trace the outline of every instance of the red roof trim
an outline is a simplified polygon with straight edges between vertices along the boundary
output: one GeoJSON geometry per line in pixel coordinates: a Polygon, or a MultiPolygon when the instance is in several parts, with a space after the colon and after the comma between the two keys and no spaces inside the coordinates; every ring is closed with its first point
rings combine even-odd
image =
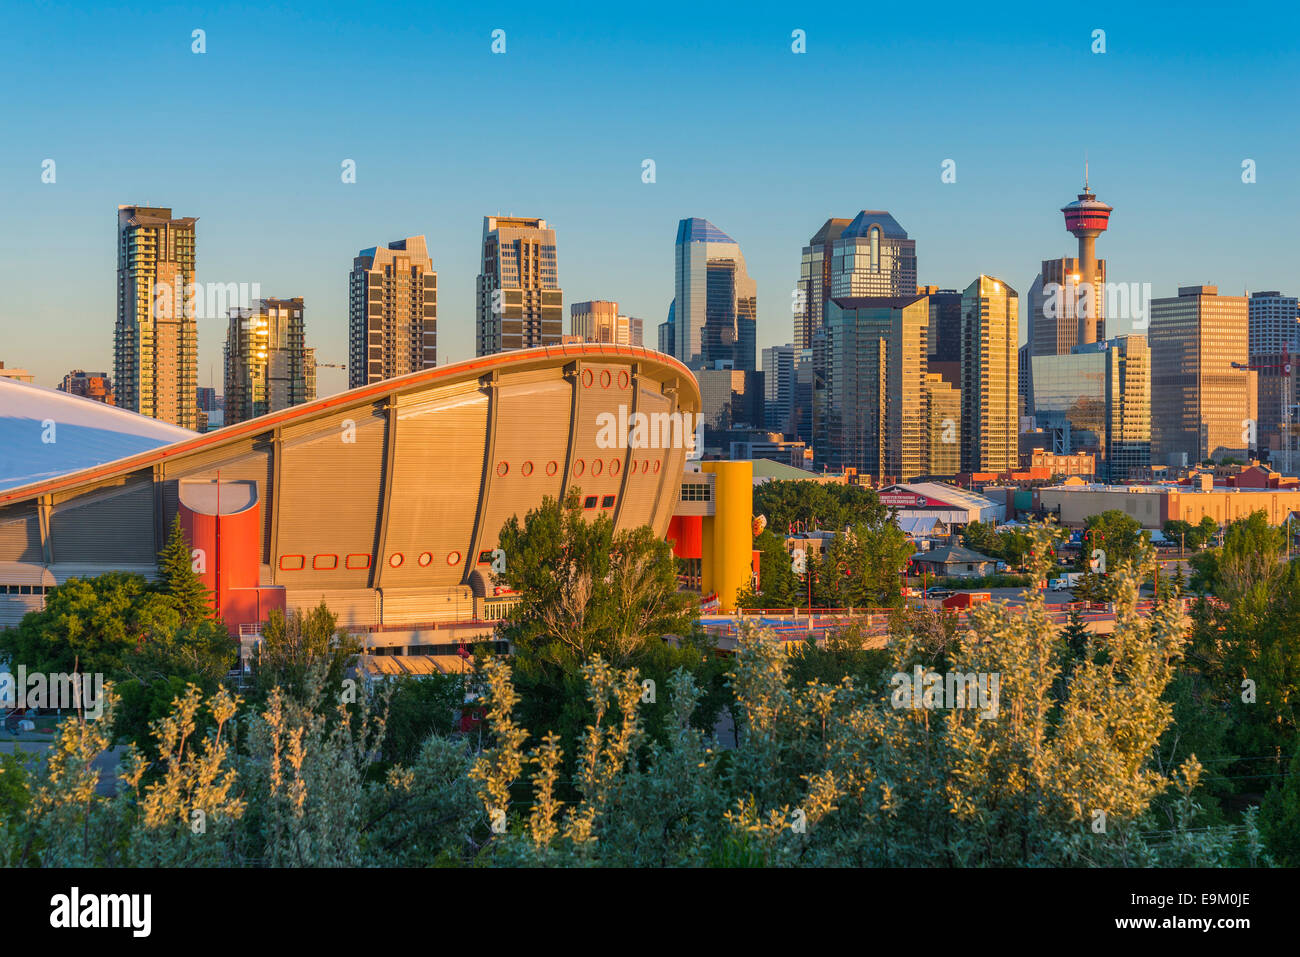
{"type": "Polygon", "coordinates": [[[220,445],[228,441],[262,433],[273,427],[309,417],[336,407],[360,403],[429,383],[457,377],[476,370],[483,371],[505,365],[524,364],[532,360],[554,358],[574,358],[605,355],[618,358],[645,358],[674,368],[692,381],[694,377],[683,363],[673,357],[644,348],[603,343],[574,343],[501,353],[414,373],[355,389],[276,413],[272,413],[210,433],[55,478],[0,492],[0,505],[83,485],[100,479],[131,472],[177,455],[220,445]]]}

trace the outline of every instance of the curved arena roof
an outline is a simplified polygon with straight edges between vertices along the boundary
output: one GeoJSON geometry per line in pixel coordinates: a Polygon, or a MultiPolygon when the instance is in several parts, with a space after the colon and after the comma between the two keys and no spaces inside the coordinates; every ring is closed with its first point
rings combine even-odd
{"type": "Polygon", "coordinates": [[[687,451],[685,444],[610,447],[601,433],[602,420],[699,412],[702,402],[695,378],[677,359],[645,349],[602,344],[574,344],[505,353],[426,370],[354,390],[76,471],[0,491],[0,573],[41,570],[56,579],[111,568],[151,568],[181,502],[181,482],[237,483],[254,495],[260,511],[249,548],[263,588],[284,588],[291,609],[327,600],[345,624],[384,626],[456,615],[452,607],[482,583],[482,556],[496,547],[505,520],[580,487],[588,514],[608,514],[620,529],[649,524],[661,537],[667,531],[687,451]]]}
{"type": "Polygon", "coordinates": [[[164,446],[196,435],[188,430],[103,403],[51,389],[0,377],[0,487],[1,491],[106,463],[121,457],[164,446]]]}

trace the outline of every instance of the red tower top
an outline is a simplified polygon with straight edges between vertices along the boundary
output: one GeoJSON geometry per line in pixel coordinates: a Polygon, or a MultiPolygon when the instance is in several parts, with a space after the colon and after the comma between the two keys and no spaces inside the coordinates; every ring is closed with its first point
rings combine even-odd
{"type": "Polygon", "coordinates": [[[1095,236],[1106,230],[1112,207],[1097,200],[1095,194],[1090,190],[1085,181],[1085,190],[1078,195],[1077,200],[1060,209],[1065,217],[1066,229],[1077,237],[1095,236]]]}

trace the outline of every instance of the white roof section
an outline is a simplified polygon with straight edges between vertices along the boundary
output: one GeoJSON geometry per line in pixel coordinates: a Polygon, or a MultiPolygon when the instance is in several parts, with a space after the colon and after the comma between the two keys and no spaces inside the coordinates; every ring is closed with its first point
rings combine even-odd
{"type": "Polygon", "coordinates": [[[996,502],[982,495],[948,484],[929,482],[920,483],[903,483],[888,487],[892,489],[900,489],[915,494],[919,494],[931,499],[940,500],[954,507],[983,509],[998,506],[996,502]]]}
{"type": "Polygon", "coordinates": [[[138,454],[196,436],[189,430],[99,402],[51,389],[0,377],[0,490],[14,488],[138,454]]]}

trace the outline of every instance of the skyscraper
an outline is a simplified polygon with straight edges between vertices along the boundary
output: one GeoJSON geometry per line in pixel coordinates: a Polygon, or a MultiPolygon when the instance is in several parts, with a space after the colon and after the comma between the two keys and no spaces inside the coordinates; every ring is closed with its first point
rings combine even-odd
{"type": "Polygon", "coordinates": [[[831,218],[816,232],[802,251],[798,295],[794,304],[794,346],[796,350],[811,348],[812,338],[823,322],[825,307],[831,296],[830,274],[833,257],[833,245],[853,220],[831,218]]]}
{"type": "Polygon", "coordinates": [[[1124,482],[1151,465],[1151,428],[1150,351],[1144,336],[1130,335],[1075,346],[1069,355],[1030,356],[1037,391],[1035,420],[1052,438],[1052,447],[1046,451],[1059,455],[1086,453],[1095,455],[1097,477],[1103,481],[1124,482]]]}
{"type": "Polygon", "coordinates": [[[914,296],[917,291],[917,269],[916,244],[891,214],[882,210],[862,210],[831,244],[832,254],[829,273],[831,298],[866,297],[897,297],[914,296]]]}
{"type": "Polygon", "coordinates": [[[1259,446],[1270,450],[1270,464],[1288,474],[1293,474],[1296,443],[1294,434],[1297,418],[1295,414],[1295,366],[1300,348],[1300,310],[1297,298],[1284,296],[1275,290],[1252,293],[1248,302],[1250,363],[1257,371],[1257,401],[1259,446]]]}
{"type": "Polygon", "coordinates": [[[389,243],[388,248],[374,247],[361,250],[354,262],[349,281],[349,348],[348,375],[351,388],[436,366],[437,276],[428,253],[424,236],[415,236],[389,243]]]}
{"type": "Polygon", "coordinates": [[[962,292],[955,290],[947,290],[931,285],[919,287],[917,292],[927,296],[930,309],[928,332],[928,369],[956,387],[960,388],[961,338],[961,314],[962,292]]]}
{"type": "Polygon", "coordinates": [[[926,473],[932,477],[955,477],[961,470],[961,390],[938,372],[926,372],[924,388],[928,464],[926,473]]]}
{"type": "Polygon", "coordinates": [[[825,404],[816,451],[817,459],[836,469],[852,467],[881,481],[905,481],[929,474],[929,433],[926,369],[929,305],[925,296],[912,292],[909,296],[887,297],[835,298],[829,303],[819,336],[825,343],[825,404]]]}
{"type": "Polygon", "coordinates": [[[1247,298],[1219,295],[1215,285],[1179,287],[1177,297],[1152,300],[1150,324],[1153,465],[1194,465],[1208,459],[1245,456],[1252,443],[1252,376],[1246,369],[1232,366],[1248,364],[1249,332],[1247,298]]]}
{"type": "Polygon", "coordinates": [[[314,398],[314,353],[310,357],[312,368],[308,368],[309,356],[304,344],[304,299],[299,297],[291,299],[258,299],[247,309],[231,309],[224,355],[225,366],[224,425],[230,425],[307,402],[314,398]]]}
{"type": "Polygon", "coordinates": [[[1005,472],[1018,466],[1018,423],[1017,411],[1018,377],[1017,349],[1018,337],[1018,296],[1015,290],[997,278],[981,275],[962,294],[962,472],[1005,472]]]}
{"type": "Polygon", "coordinates": [[[794,383],[794,346],[787,344],[762,349],[762,367],[764,386],[765,425],[769,429],[792,434],[791,417],[794,383]]]}
{"type": "Polygon", "coordinates": [[[198,342],[195,310],[196,218],[173,218],[171,208],[118,206],[117,315],[115,333],[114,377],[118,406],[193,430],[199,427],[196,402],[198,342]]]}
{"type": "Polygon", "coordinates": [[[586,342],[609,343],[627,345],[631,344],[631,329],[629,317],[619,315],[618,302],[612,301],[596,300],[570,304],[570,332],[586,342]]]}
{"type": "Polygon", "coordinates": [[[708,221],[699,217],[680,220],[675,245],[675,271],[674,302],[669,322],[674,339],[673,355],[692,369],[725,368],[756,372],[756,329],[757,307],[756,283],[748,275],[739,245],[730,237],[708,221]]]}
{"type": "Polygon", "coordinates": [[[481,268],[476,287],[476,354],[481,356],[519,349],[559,344],[563,334],[563,294],[558,282],[556,234],[542,218],[488,216],[484,218],[481,252],[481,268]]]}
{"type": "Polygon", "coordinates": [[[1151,353],[1146,338],[1138,334],[1109,339],[1104,353],[1106,362],[1105,385],[1106,429],[1102,475],[1103,480],[1117,483],[1127,481],[1148,469],[1151,463],[1151,353]]]}

